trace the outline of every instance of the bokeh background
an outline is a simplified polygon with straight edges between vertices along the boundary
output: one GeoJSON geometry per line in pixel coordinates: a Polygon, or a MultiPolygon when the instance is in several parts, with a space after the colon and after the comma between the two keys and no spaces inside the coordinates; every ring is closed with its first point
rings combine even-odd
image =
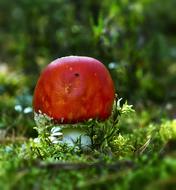
{"type": "Polygon", "coordinates": [[[158,0],[69,0],[1,0],[0,3],[0,128],[5,130],[5,134],[32,136],[36,133],[33,130],[32,99],[33,91],[40,72],[47,64],[56,58],[69,55],[81,55],[90,56],[98,59],[104,63],[111,73],[114,80],[118,96],[132,104],[137,111],[146,115],[147,120],[156,120],[162,117],[169,117],[174,118],[176,111],[174,107],[176,98],[176,14],[175,8],[176,4],[175,0],[164,1],[158,0]]]}

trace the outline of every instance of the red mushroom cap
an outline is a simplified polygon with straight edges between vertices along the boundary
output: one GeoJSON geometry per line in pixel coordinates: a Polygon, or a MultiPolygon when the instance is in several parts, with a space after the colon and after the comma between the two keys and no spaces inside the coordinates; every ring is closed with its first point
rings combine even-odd
{"type": "Polygon", "coordinates": [[[50,63],[44,70],[41,74],[35,88],[33,102],[34,111],[37,113],[40,111],[53,119],[57,123],[74,123],[83,121],[87,120],[91,118],[95,118],[103,120],[109,117],[111,113],[114,99],[115,93],[114,85],[111,77],[108,71],[104,65],[99,61],[93,58],[80,56],[69,56],[67,57],[59,58],[50,63]]]}

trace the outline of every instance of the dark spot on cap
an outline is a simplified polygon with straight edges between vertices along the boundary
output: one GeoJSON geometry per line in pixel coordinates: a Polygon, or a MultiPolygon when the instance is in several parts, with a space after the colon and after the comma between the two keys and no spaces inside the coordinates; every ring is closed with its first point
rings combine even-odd
{"type": "Polygon", "coordinates": [[[73,74],[77,77],[81,74],[78,73],[73,74]]]}

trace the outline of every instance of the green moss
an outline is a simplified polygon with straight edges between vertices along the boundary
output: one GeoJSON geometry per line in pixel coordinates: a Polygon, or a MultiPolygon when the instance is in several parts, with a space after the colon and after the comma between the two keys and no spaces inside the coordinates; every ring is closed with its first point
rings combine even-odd
{"type": "Polygon", "coordinates": [[[88,128],[87,133],[92,139],[92,145],[89,150],[85,150],[76,143],[71,147],[66,144],[58,142],[53,144],[44,132],[54,126],[46,124],[48,127],[41,126],[43,130],[39,131],[40,141],[35,141],[31,139],[21,142],[14,141],[14,143],[6,142],[0,146],[0,189],[34,189],[32,188],[46,189],[69,189],[136,189],[140,188],[145,189],[164,189],[173,188],[175,184],[174,177],[176,169],[175,156],[176,158],[175,141],[175,120],[165,120],[158,123],[151,123],[144,126],[140,126],[141,121],[137,123],[135,120],[138,117],[127,103],[120,106],[120,102],[115,102],[114,108],[111,116],[107,121],[103,122],[95,120],[91,120],[81,125],[88,128]],[[128,129],[131,125],[131,129],[125,130],[124,124],[128,129]],[[128,122],[132,117],[133,121],[128,122]]]}

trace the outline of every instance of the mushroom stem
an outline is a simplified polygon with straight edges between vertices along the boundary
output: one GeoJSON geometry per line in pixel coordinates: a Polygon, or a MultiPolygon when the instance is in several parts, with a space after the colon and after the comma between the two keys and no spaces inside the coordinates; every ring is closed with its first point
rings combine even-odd
{"type": "Polygon", "coordinates": [[[86,147],[88,148],[91,144],[91,140],[89,136],[87,136],[85,130],[83,128],[73,127],[75,128],[68,127],[66,127],[62,129],[63,137],[62,141],[65,143],[66,143],[70,146],[73,146],[77,144],[81,146],[82,148],[86,148],[86,147]]]}

